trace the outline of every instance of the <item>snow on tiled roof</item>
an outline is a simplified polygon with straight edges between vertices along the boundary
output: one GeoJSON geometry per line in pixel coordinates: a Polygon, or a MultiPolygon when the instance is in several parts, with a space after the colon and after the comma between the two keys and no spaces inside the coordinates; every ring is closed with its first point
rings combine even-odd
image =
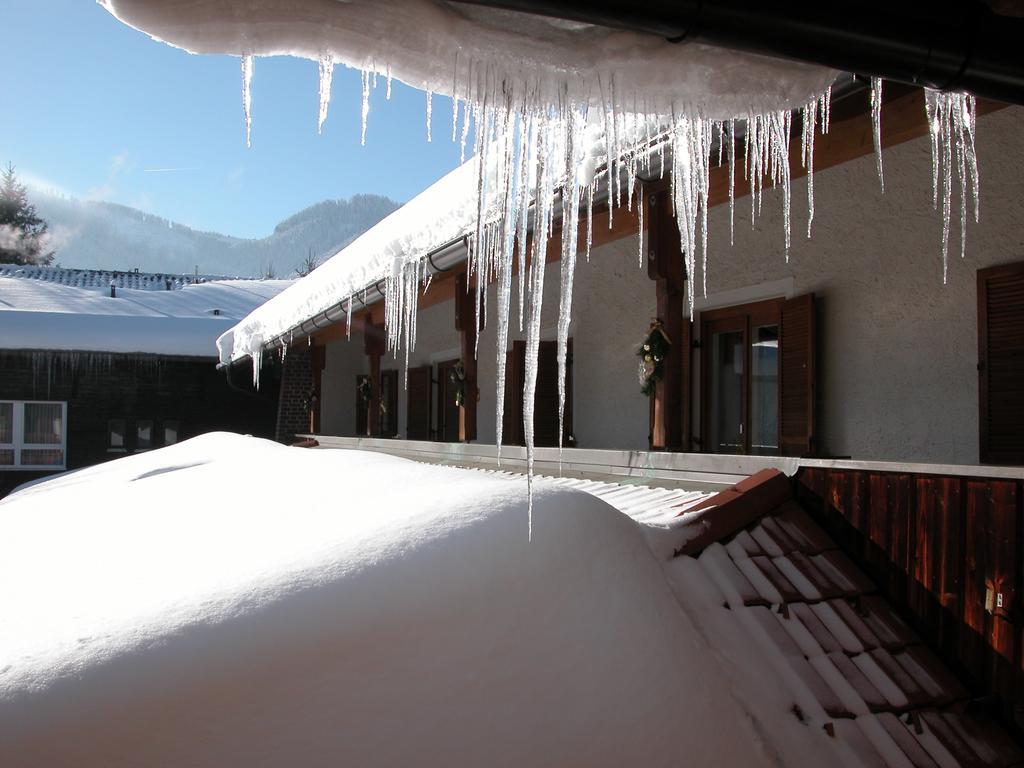
{"type": "MultiPolygon", "coordinates": [[[[719,614],[704,629],[723,650],[731,642],[738,652],[731,662],[740,665],[770,665],[783,681],[793,702],[793,716],[810,724],[820,723],[852,764],[870,766],[1012,766],[1024,764],[1024,751],[989,717],[967,711],[968,691],[897,614],[871,581],[792,498],[787,477],[775,470],[765,470],[720,493],[701,493],[570,478],[544,478],[539,481],[573,488],[595,495],[646,527],[652,550],[668,558],[667,573],[682,601],[703,602],[703,611],[719,614]],[[673,536],[676,549],[664,547],[664,536],[673,536]]],[[[515,473],[480,470],[517,478],[515,473]]]]}
{"type": "Polygon", "coordinates": [[[59,284],[58,280],[22,275],[0,279],[0,349],[57,350],[217,357],[215,339],[239,319],[290,285],[290,280],[220,280],[187,284],[172,290],[116,288],[112,297],[109,283],[103,288],[59,284]]]}
{"type": "MultiPolygon", "coordinates": [[[[784,475],[765,471],[759,481],[722,492],[703,503],[707,517],[723,516],[740,522],[753,513],[753,519],[716,542],[703,541],[703,550],[674,559],[672,569],[716,585],[718,603],[725,606],[749,632],[766,661],[778,669],[793,694],[795,712],[823,711],[831,726],[825,728],[836,739],[846,743],[863,765],[1018,765],[1024,753],[991,719],[965,710],[969,692],[901,619],[871,581],[791,497],[778,498],[784,475]]],[[[702,514],[694,506],[688,514],[702,514]]]]}
{"type": "Polygon", "coordinates": [[[137,290],[155,291],[176,290],[191,284],[231,279],[240,279],[217,275],[148,273],[132,271],[80,269],[49,266],[4,264],[0,264],[0,277],[7,277],[37,280],[62,285],[99,290],[109,290],[110,285],[114,284],[116,288],[129,288],[137,290]]]}

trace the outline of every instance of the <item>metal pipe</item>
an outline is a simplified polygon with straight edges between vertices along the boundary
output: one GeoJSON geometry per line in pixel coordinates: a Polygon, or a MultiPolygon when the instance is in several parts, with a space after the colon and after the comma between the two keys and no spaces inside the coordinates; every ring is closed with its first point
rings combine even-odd
{"type": "Polygon", "coordinates": [[[875,0],[808,3],[773,3],[757,0],[637,0],[625,4],[621,0],[453,0],[460,3],[493,7],[657,35],[674,42],[689,41],[804,62],[939,90],[967,90],[978,96],[1024,105],[1024,55],[1020,52],[1024,33],[1024,18],[997,15],[981,0],[945,0],[926,4],[898,3],[875,0]]]}

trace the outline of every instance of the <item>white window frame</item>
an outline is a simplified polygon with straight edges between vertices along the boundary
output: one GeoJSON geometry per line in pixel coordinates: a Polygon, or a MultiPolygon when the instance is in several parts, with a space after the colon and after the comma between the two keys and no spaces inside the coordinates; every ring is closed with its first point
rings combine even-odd
{"type": "Polygon", "coordinates": [[[25,470],[66,470],[67,458],[67,437],[68,429],[66,401],[18,400],[0,400],[0,404],[11,404],[13,408],[13,418],[12,443],[0,444],[0,449],[14,450],[14,465],[0,465],[0,471],[25,470]],[[61,442],[57,444],[29,444],[24,441],[24,409],[26,405],[38,405],[61,405],[61,442]],[[42,465],[21,463],[22,449],[37,450],[60,450],[63,460],[60,464],[48,464],[42,465]]]}

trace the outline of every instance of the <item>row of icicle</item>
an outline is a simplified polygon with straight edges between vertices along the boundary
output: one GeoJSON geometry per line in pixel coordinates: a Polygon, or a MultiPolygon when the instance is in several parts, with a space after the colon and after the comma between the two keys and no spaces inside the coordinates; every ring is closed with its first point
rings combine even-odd
{"type": "MultiPolygon", "coordinates": [[[[477,225],[469,235],[468,275],[473,277],[478,330],[486,325],[488,284],[497,281],[496,398],[496,444],[501,457],[506,359],[515,273],[526,276],[518,281],[518,329],[527,333],[523,410],[530,502],[529,529],[532,537],[532,483],[534,456],[534,405],[548,241],[561,225],[560,284],[557,335],[559,444],[561,449],[565,400],[567,347],[581,211],[585,207],[586,241],[583,249],[589,261],[593,232],[593,206],[602,182],[608,199],[608,226],[612,226],[614,208],[632,209],[639,174],[669,174],[672,204],[681,237],[690,313],[694,312],[696,274],[700,273],[702,295],[706,295],[709,181],[715,149],[718,166],[728,166],[730,244],[733,240],[737,149],[742,140],[744,177],[749,182],[752,222],[760,212],[765,177],[781,192],[786,261],[790,250],[791,167],[790,159],[793,112],[786,109],[716,121],[694,114],[664,115],[618,109],[614,87],[599,86],[598,106],[573,102],[565,93],[553,103],[541,99],[541,83],[508,79],[484,65],[462,83],[454,82],[452,141],[460,140],[464,160],[471,123],[475,130],[473,151],[479,160],[477,225]],[[457,131],[460,102],[463,106],[461,133],[457,131]]],[[[925,100],[933,163],[933,206],[938,207],[941,180],[943,282],[948,273],[948,245],[954,178],[960,182],[961,256],[965,255],[968,192],[978,221],[978,172],[975,151],[975,98],[968,94],[925,91],[925,100]]],[[[431,279],[420,254],[412,254],[385,277],[385,324],[389,350],[395,353],[404,345],[406,370],[416,339],[416,301],[431,279]]],[[[807,170],[808,238],[814,217],[814,143],[816,132],[828,132],[831,94],[831,88],[802,107],[801,164],[807,170]]],[[[881,123],[882,79],[871,78],[871,120],[877,169],[883,192],[881,123]]],[[[334,64],[329,56],[320,59],[318,130],[327,118],[334,64]]],[[[253,57],[242,56],[242,85],[247,144],[251,134],[251,88],[253,57]]],[[[361,142],[365,144],[370,92],[377,87],[376,68],[362,71],[361,142]]],[[[639,220],[639,262],[644,263],[642,198],[637,197],[639,220]]],[[[426,135],[431,140],[432,92],[427,94],[426,135]]],[[[391,71],[387,68],[387,99],[391,94],[391,71]]],[[[350,297],[346,327],[352,328],[350,297]]]]}

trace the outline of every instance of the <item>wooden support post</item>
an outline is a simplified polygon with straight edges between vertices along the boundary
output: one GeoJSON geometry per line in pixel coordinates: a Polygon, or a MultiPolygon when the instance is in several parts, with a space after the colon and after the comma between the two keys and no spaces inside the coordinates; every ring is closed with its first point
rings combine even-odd
{"type": "Polygon", "coordinates": [[[465,373],[465,392],[462,404],[459,409],[459,442],[469,442],[477,438],[477,405],[479,398],[477,375],[476,342],[478,332],[474,296],[469,289],[468,276],[463,272],[456,277],[455,286],[455,326],[460,335],[461,360],[465,373]]]}
{"type": "Polygon", "coordinates": [[[689,317],[684,317],[685,293],[685,277],[679,232],[671,211],[668,191],[648,190],[643,199],[647,206],[648,276],[656,283],[657,315],[672,345],[664,362],[664,377],[657,382],[652,404],[651,419],[651,449],[656,450],[689,450],[688,440],[683,439],[688,426],[688,366],[690,351],[689,317]]]}
{"type": "Polygon", "coordinates": [[[321,432],[321,409],[322,375],[325,365],[325,347],[314,345],[310,348],[311,382],[312,401],[309,417],[309,428],[312,435],[321,432]]]}
{"type": "Polygon", "coordinates": [[[379,436],[380,432],[381,358],[385,352],[385,340],[384,329],[382,325],[376,325],[371,322],[366,322],[364,329],[364,350],[369,359],[371,390],[371,398],[368,406],[367,423],[367,435],[371,437],[379,436]]]}

